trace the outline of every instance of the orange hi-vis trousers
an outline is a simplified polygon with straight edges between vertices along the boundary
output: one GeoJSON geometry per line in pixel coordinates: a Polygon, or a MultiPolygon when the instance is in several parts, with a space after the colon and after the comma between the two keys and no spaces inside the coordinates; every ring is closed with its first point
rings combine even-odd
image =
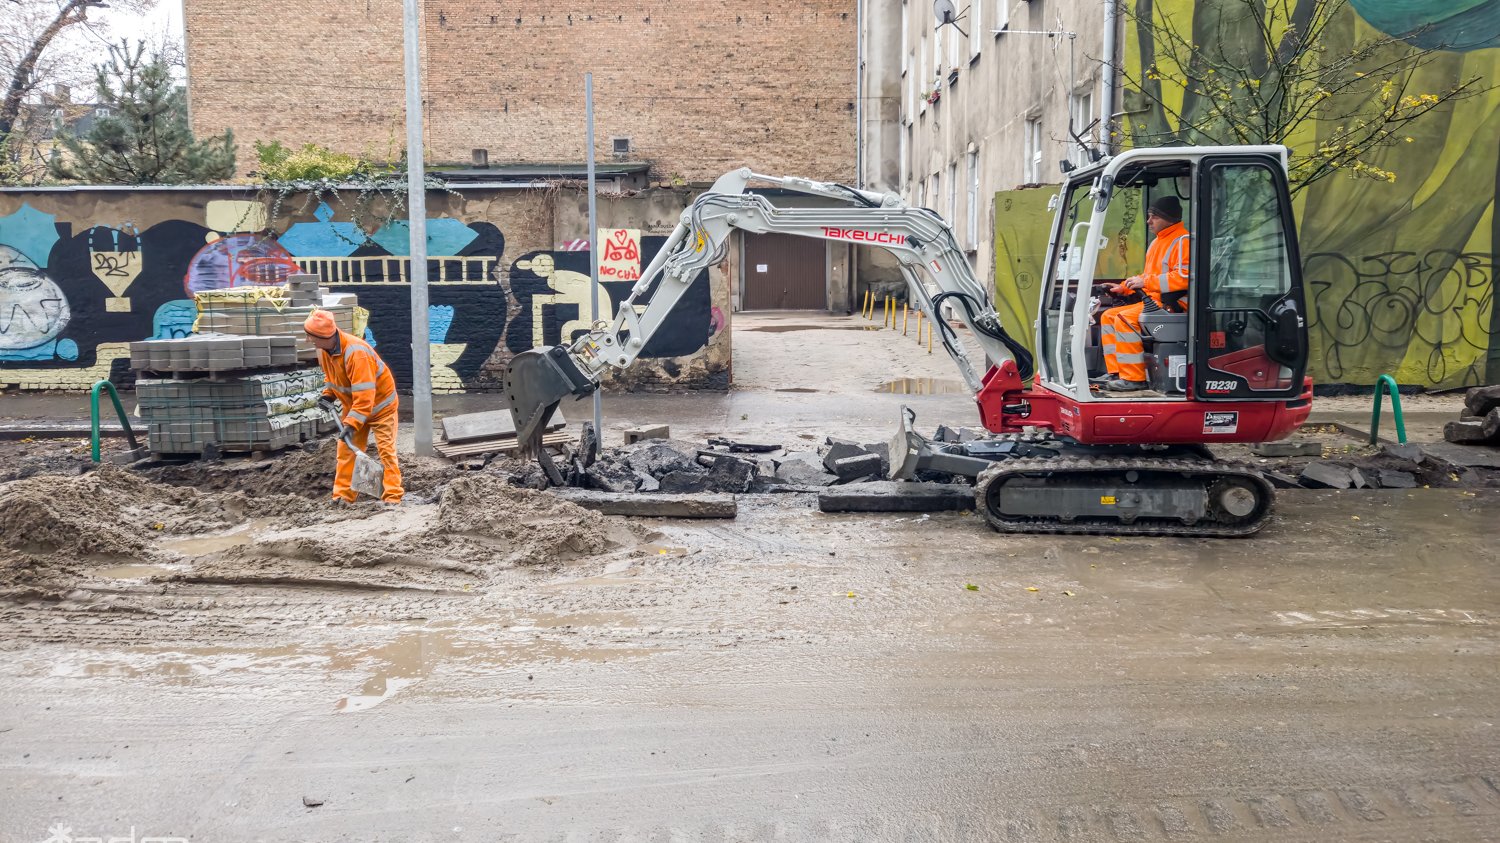
{"type": "Polygon", "coordinates": [[[1143,382],[1147,380],[1144,350],[1141,334],[1140,319],[1145,306],[1145,301],[1106,310],[1101,317],[1101,341],[1107,371],[1125,380],[1143,382]]]}
{"type": "MultiPolygon", "coordinates": [[[[396,450],[398,413],[393,405],[389,412],[353,429],[350,436],[356,448],[362,451],[368,446],[369,436],[373,433],[378,454],[384,468],[382,500],[389,503],[399,503],[403,496],[402,477],[396,450]]],[[[338,446],[336,469],[333,491],[333,498],[353,502],[358,496],[351,486],[356,456],[340,439],[338,446]]]]}

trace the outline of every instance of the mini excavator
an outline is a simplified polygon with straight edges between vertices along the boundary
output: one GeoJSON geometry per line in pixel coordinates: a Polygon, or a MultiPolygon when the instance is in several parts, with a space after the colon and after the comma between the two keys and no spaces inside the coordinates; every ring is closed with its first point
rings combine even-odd
{"type": "Polygon", "coordinates": [[[992,436],[962,443],[932,441],[915,431],[915,414],[905,406],[889,454],[891,479],[912,479],[925,472],[962,475],[974,480],[978,509],[991,527],[1000,532],[1229,537],[1251,535],[1266,523],[1274,502],[1273,487],[1258,471],[1214,458],[1212,445],[1284,439],[1307,419],[1312,401],[1301,265],[1287,180],[1287,150],[1280,146],[1136,148],[1071,171],[1049,208],[1055,212],[1033,331],[1035,354],[1003,325],[988,287],[977,280],[948,223],[930,209],[908,207],[899,196],[792,177],[765,176],[744,168],[727,173],[692,203],[614,317],[558,345],[516,354],[503,379],[520,442],[539,451],[539,437],[562,398],[589,396],[607,367],[630,367],[701,270],[724,260],[733,231],[792,234],[883,249],[898,258],[910,301],[937,326],[943,346],[974,395],[981,422],[992,436]],[[1163,194],[1179,198],[1190,234],[1190,287],[1171,309],[1148,309],[1140,318],[1150,390],[1119,394],[1098,389],[1103,363],[1098,315],[1122,277],[1122,232],[1145,233],[1142,210],[1163,194]],[[833,200],[832,207],[781,207],[749,188],[752,182],[833,200]],[[985,360],[978,367],[950,319],[965,326],[985,360]]]}

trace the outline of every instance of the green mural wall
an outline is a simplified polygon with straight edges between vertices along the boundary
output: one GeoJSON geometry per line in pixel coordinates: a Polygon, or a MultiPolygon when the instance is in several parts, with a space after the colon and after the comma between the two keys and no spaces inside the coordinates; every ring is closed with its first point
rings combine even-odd
{"type": "MultiPolygon", "coordinates": [[[[1500,382],[1500,311],[1494,305],[1500,226],[1495,209],[1500,190],[1500,54],[1500,3],[1468,0],[1355,0],[1325,36],[1325,49],[1340,50],[1383,32],[1419,46],[1447,48],[1417,72],[1412,90],[1438,90],[1477,74],[1489,90],[1427,116],[1404,133],[1412,139],[1380,151],[1378,164],[1397,175],[1391,183],[1336,175],[1323,179],[1298,195],[1298,207],[1313,351],[1312,373],[1319,383],[1368,384],[1387,371],[1403,383],[1438,388],[1500,382]]],[[[1179,28],[1207,29],[1229,10],[1243,9],[1242,0],[1125,0],[1137,14],[1172,15],[1179,28]]],[[[1004,299],[1007,266],[998,253],[1016,256],[1015,245],[1001,246],[1001,230],[1013,238],[1021,233],[998,212],[1009,193],[997,198],[997,284],[1004,299]]],[[[1126,21],[1125,62],[1133,75],[1143,78],[1141,29],[1126,21]]],[[[1131,116],[1130,130],[1175,131],[1171,118],[1159,111],[1131,116]]],[[[1317,144],[1320,124],[1312,123],[1292,144],[1317,144]]],[[[1145,102],[1138,92],[1126,90],[1126,107],[1135,110],[1145,102]]],[[[1174,108],[1182,106],[1181,91],[1163,93],[1174,108]]],[[[1036,235],[1045,249],[1046,226],[1036,235]]]]}

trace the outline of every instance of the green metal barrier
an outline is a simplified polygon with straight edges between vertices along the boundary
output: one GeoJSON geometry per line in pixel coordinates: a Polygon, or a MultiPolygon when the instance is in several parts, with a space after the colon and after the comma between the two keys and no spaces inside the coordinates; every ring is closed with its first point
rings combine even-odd
{"type": "Polygon", "coordinates": [[[92,462],[100,463],[101,438],[100,427],[100,393],[102,389],[108,389],[114,407],[131,449],[135,450],[139,447],[117,392],[109,380],[100,380],[93,385],[91,392],[91,424],[92,462]]]}
{"type": "Polygon", "coordinates": [[[1390,395],[1394,419],[1399,443],[1406,444],[1407,440],[1397,382],[1388,374],[1383,374],[1378,378],[1374,389],[1372,418],[1369,444],[1377,444],[1382,405],[1382,389],[1390,395]]]}

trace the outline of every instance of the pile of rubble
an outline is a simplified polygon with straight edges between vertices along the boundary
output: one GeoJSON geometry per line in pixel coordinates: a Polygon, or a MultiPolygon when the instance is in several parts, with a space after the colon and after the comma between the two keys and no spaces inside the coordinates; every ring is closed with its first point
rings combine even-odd
{"type": "Polygon", "coordinates": [[[1449,442],[1468,445],[1491,445],[1500,446],[1500,384],[1470,389],[1466,395],[1465,406],[1459,420],[1448,422],[1444,429],[1444,438],[1449,442]]]}
{"type": "Polygon", "coordinates": [[[885,444],[864,445],[830,437],[818,451],[788,450],[779,445],[710,439],[706,446],[670,439],[650,439],[601,452],[590,462],[582,448],[568,466],[567,482],[571,485],[611,492],[657,492],[669,494],[810,491],[835,485],[867,482],[883,478],[888,468],[885,444]]]}

